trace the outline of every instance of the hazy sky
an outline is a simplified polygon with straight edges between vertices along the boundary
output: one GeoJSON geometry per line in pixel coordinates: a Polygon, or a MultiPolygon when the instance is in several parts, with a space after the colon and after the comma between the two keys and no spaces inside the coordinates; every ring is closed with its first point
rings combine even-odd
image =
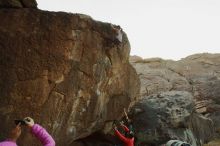
{"type": "Polygon", "coordinates": [[[131,55],[137,55],[144,58],[157,57],[161,57],[165,59],[179,59],[195,53],[201,53],[205,52],[216,53],[220,53],[220,0],[37,0],[38,4],[38,8],[45,10],[56,11],[63,11],[75,13],[80,13],[89,15],[93,18],[100,21],[109,22],[115,24],[120,25],[127,34],[131,45],[131,55]]]}

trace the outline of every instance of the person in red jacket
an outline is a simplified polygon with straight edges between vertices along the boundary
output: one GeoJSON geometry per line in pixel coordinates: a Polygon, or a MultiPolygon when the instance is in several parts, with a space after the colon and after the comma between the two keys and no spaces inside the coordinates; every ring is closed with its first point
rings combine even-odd
{"type": "Polygon", "coordinates": [[[122,123],[120,123],[121,126],[125,132],[125,135],[121,134],[118,130],[117,126],[115,124],[113,128],[115,132],[115,134],[124,144],[124,146],[134,146],[134,137],[133,132],[128,129],[127,126],[126,126],[122,123]]]}

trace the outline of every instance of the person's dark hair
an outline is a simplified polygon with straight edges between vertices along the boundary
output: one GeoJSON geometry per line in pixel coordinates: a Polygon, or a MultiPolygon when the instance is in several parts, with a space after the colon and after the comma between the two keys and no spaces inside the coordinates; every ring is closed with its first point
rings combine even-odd
{"type": "MultiPolygon", "coordinates": [[[[191,145],[187,143],[183,143],[179,146],[191,146],[191,145]]],[[[176,146],[174,145],[178,144],[178,142],[174,142],[170,145],[172,146],[176,146]]]]}
{"type": "Polygon", "coordinates": [[[169,146],[174,146],[179,142],[174,142],[169,146]]]}
{"type": "Polygon", "coordinates": [[[180,146],[192,146],[190,144],[184,143],[180,146]]]}

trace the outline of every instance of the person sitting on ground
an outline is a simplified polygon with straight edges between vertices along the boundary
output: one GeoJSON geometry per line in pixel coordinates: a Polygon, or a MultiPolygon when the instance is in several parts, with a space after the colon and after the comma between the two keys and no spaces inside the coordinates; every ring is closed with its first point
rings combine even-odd
{"type": "Polygon", "coordinates": [[[124,146],[134,146],[134,137],[133,132],[132,132],[122,123],[120,123],[120,125],[124,130],[126,132],[125,135],[121,134],[118,130],[116,125],[113,126],[115,133],[116,137],[117,136],[122,142],[123,140],[124,146]]]}
{"type": "MultiPolygon", "coordinates": [[[[33,135],[39,140],[40,140],[43,145],[44,146],[55,146],[55,142],[51,135],[41,126],[39,124],[35,124],[33,119],[29,117],[27,117],[23,119],[23,121],[25,124],[30,130],[33,135]]],[[[17,123],[19,124],[12,130],[8,139],[2,142],[0,142],[0,146],[17,146],[16,142],[19,137],[21,134],[21,123],[17,123]]]]}
{"type": "Polygon", "coordinates": [[[191,146],[189,143],[178,140],[170,140],[163,146],[191,146]]]}

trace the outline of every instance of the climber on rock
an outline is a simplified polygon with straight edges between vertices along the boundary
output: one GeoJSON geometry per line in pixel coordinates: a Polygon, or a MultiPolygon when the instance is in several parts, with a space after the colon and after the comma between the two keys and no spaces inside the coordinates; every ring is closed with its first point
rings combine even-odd
{"type": "Polygon", "coordinates": [[[43,146],[55,146],[55,142],[49,133],[42,127],[38,124],[35,124],[33,119],[29,117],[27,117],[22,120],[16,120],[16,126],[10,133],[8,139],[2,142],[0,142],[0,146],[17,146],[16,142],[19,137],[20,137],[21,133],[21,125],[26,125],[26,127],[28,127],[33,135],[41,142],[43,146]]]}
{"type": "Polygon", "coordinates": [[[122,42],[123,35],[122,28],[119,26],[113,26],[111,23],[111,26],[113,30],[113,31],[116,36],[115,36],[117,41],[120,43],[122,42]]]}
{"type": "Polygon", "coordinates": [[[120,125],[123,129],[125,131],[125,135],[121,134],[118,129],[116,125],[114,123],[113,127],[115,134],[124,144],[124,146],[134,146],[134,137],[133,132],[128,129],[127,126],[125,126],[121,121],[120,125]]]}

